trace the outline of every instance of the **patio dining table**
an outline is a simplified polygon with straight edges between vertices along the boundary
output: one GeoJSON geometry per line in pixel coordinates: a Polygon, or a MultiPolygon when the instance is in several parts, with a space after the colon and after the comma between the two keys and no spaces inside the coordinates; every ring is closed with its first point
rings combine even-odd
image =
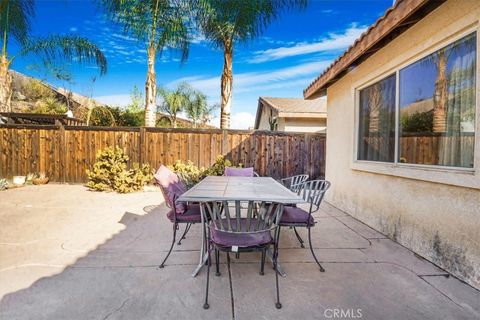
{"type": "MultiPolygon", "coordinates": [[[[230,201],[246,201],[250,200],[259,201],[272,201],[284,204],[296,204],[304,202],[303,198],[290,190],[277,181],[270,177],[245,177],[223,176],[208,176],[193,187],[181,195],[177,201],[184,202],[208,202],[213,200],[230,201]]],[[[202,228],[203,231],[199,263],[191,275],[195,277],[206,262],[208,257],[205,251],[205,228],[202,228]]],[[[282,276],[286,276],[279,265],[278,270],[282,276]]],[[[271,251],[267,252],[270,259],[272,258],[271,251]]],[[[205,222],[202,214],[202,224],[206,223],[205,222]]]]}

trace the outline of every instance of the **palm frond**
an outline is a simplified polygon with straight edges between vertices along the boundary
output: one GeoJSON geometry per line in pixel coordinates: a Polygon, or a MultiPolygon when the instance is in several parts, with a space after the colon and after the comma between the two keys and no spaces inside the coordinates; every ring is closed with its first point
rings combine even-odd
{"type": "Polygon", "coordinates": [[[231,0],[197,0],[198,12],[196,16],[197,23],[207,39],[218,47],[222,47],[226,41],[236,41],[245,42],[254,38],[261,34],[270,23],[279,17],[282,12],[290,9],[297,8],[304,9],[307,4],[307,0],[245,0],[241,1],[231,0]]]}
{"type": "Polygon", "coordinates": [[[100,69],[100,74],[105,74],[107,70],[107,62],[106,58],[100,49],[94,44],[85,38],[77,36],[65,36],[54,35],[46,37],[30,39],[23,47],[21,53],[23,55],[30,53],[34,53],[38,55],[48,62],[52,62],[58,59],[77,62],[82,64],[87,63],[95,63],[100,69]]]}
{"type": "Polygon", "coordinates": [[[1,0],[0,5],[0,21],[1,41],[4,41],[3,35],[5,33],[21,44],[22,44],[28,41],[30,31],[31,21],[35,14],[34,0],[1,0]]]}
{"type": "Polygon", "coordinates": [[[192,32],[191,19],[193,8],[193,1],[183,0],[99,0],[108,13],[111,19],[123,25],[125,33],[133,36],[140,42],[155,44],[158,54],[162,54],[164,48],[180,52],[182,62],[187,59],[189,50],[189,36],[192,32]]]}

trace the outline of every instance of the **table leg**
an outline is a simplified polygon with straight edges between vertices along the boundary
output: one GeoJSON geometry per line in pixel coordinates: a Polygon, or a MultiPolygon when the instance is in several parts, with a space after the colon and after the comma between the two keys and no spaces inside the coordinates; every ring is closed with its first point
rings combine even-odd
{"type": "Polygon", "coordinates": [[[200,252],[199,263],[192,273],[192,277],[196,277],[200,271],[207,261],[208,260],[208,256],[205,249],[206,247],[206,240],[205,242],[206,236],[206,229],[205,224],[203,220],[203,213],[202,215],[202,235],[200,252]]]}
{"type": "MultiPolygon", "coordinates": [[[[281,265],[278,261],[277,263],[277,268],[279,275],[283,276],[281,277],[285,277],[288,275],[282,270],[281,265]]],[[[270,247],[266,252],[267,256],[272,263],[273,265],[273,253],[271,249],[270,247]]]]}

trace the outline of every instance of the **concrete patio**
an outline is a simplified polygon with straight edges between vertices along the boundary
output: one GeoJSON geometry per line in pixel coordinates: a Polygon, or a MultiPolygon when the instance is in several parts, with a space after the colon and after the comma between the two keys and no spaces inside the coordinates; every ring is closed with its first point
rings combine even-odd
{"type": "MultiPolygon", "coordinates": [[[[230,293],[226,265],[221,265],[222,277],[211,277],[210,310],[202,310],[205,285],[205,271],[194,279],[190,275],[198,260],[200,237],[200,227],[194,226],[181,246],[176,246],[164,269],[157,268],[170,245],[172,224],[165,218],[166,209],[160,191],[144,192],[124,195],[90,192],[80,185],[31,186],[0,192],[0,319],[231,319],[230,293]]],[[[283,309],[277,310],[274,305],[274,272],[267,267],[264,276],[258,275],[260,254],[243,254],[239,260],[233,259],[232,271],[236,319],[335,319],[480,319],[480,293],[437,267],[379,233],[326,203],[316,215],[318,223],[313,232],[316,251],[327,272],[319,273],[308,249],[300,249],[293,232],[282,230],[280,261],[288,276],[279,280],[283,309]]]]}

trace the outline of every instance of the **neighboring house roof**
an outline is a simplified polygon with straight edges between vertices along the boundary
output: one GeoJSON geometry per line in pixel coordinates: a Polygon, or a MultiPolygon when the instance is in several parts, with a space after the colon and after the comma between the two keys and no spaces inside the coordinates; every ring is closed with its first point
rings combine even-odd
{"type": "Polygon", "coordinates": [[[402,115],[405,114],[409,116],[418,112],[421,113],[430,111],[434,109],[434,103],[433,98],[429,98],[427,99],[426,99],[414,102],[406,106],[402,106],[400,110],[402,115]]]}
{"type": "Polygon", "coordinates": [[[277,112],[277,117],[282,118],[327,118],[327,104],[326,99],[307,100],[299,98],[286,98],[264,97],[260,97],[257,109],[255,124],[255,128],[258,128],[264,105],[268,106],[277,112]]]}
{"type": "Polygon", "coordinates": [[[318,77],[303,91],[304,97],[307,99],[315,98],[326,94],[326,88],[345,75],[348,71],[357,66],[374,53],[383,47],[446,1],[447,0],[397,0],[394,5],[390,8],[371,26],[357,40],[318,77]]]}

